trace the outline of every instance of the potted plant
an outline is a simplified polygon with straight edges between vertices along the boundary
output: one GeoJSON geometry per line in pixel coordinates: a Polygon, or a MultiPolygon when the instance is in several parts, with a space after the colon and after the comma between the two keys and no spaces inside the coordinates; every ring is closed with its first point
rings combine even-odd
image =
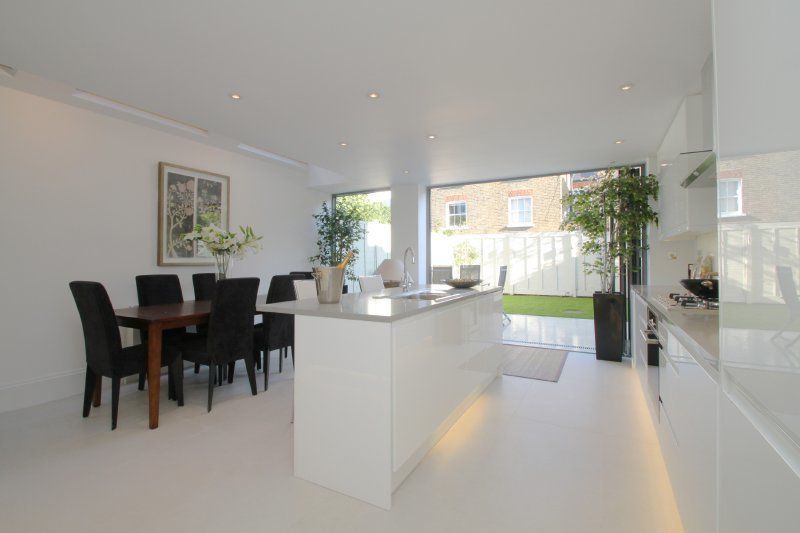
{"type": "Polygon", "coordinates": [[[658,200],[658,181],[655,175],[640,176],[628,167],[618,169],[609,169],[596,181],[586,187],[570,191],[565,198],[564,205],[566,213],[561,229],[581,232],[585,238],[580,249],[589,261],[584,263],[585,272],[600,274],[601,290],[593,294],[595,340],[597,360],[621,361],[625,345],[626,307],[625,295],[616,288],[620,272],[626,273],[631,271],[635,251],[645,249],[642,243],[642,233],[647,224],[658,221],[658,215],[651,206],[651,200],[658,200]]]}
{"type": "MultiPolygon", "coordinates": [[[[317,243],[318,253],[310,258],[311,263],[324,266],[335,266],[341,263],[351,250],[353,252],[352,260],[359,256],[355,245],[364,235],[364,229],[361,218],[353,210],[345,209],[330,209],[324,201],[320,212],[314,215],[318,236],[317,243]]],[[[353,281],[357,280],[354,269],[355,261],[351,260],[346,267],[346,279],[353,281]]],[[[347,292],[347,285],[344,285],[344,292],[347,292]]]]}

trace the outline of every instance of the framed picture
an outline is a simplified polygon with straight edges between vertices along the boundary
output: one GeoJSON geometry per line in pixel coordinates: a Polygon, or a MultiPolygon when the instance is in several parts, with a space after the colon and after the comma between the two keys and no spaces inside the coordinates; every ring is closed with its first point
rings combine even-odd
{"type": "Polygon", "coordinates": [[[159,266],[206,265],[215,265],[212,255],[199,243],[183,241],[183,235],[190,232],[197,223],[203,226],[212,224],[225,230],[229,228],[229,177],[214,173],[167,163],[159,162],[159,173],[158,255],[157,262],[159,266]]]}

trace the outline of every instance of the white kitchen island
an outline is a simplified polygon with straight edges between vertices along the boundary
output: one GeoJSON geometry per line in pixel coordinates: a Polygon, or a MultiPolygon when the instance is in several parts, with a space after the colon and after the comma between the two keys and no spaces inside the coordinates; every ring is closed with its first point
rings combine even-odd
{"type": "Polygon", "coordinates": [[[499,286],[456,291],[444,285],[417,286],[407,292],[392,288],[380,293],[345,294],[339,304],[321,304],[311,299],[258,306],[258,311],[295,314],[295,357],[294,472],[295,476],[390,510],[394,491],[428,452],[499,373],[502,360],[502,292],[499,286]]]}

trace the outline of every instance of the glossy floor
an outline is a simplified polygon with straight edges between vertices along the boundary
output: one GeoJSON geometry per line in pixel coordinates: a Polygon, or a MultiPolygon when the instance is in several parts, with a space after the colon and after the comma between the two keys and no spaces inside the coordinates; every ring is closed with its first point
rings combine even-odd
{"type": "Polygon", "coordinates": [[[594,353],[595,349],[594,328],[594,321],[586,319],[521,315],[512,314],[510,323],[506,322],[503,335],[504,341],[555,349],[573,350],[588,353],[594,353]]]}
{"type": "Polygon", "coordinates": [[[560,381],[552,383],[509,377],[499,377],[425,458],[394,495],[394,507],[388,512],[292,477],[291,369],[273,378],[269,392],[250,397],[244,376],[238,374],[234,383],[216,389],[212,413],[205,413],[205,372],[197,376],[187,371],[186,406],[179,408],[164,398],[160,429],[147,430],[146,394],[129,385],[123,389],[118,430],[111,432],[108,400],[87,419],[80,418],[80,397],[0,414],[0,511],[4,531],[224,531],[417,532],[550,531],[665,532],[680,531],[680,523],[657,442],[633,369],[623,364],[599,362],[589,355],[573,353],[569,356],[560,381]]]}

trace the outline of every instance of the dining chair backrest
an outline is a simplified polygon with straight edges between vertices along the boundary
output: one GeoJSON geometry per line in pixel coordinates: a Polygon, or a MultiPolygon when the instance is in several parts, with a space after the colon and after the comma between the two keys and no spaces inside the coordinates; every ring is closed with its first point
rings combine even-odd
{"type": "Polygon", "coordinates": [[[122,350],[119,329],[117,325],[115,314],[106,290],[102,284],[89,281],[73,281],[69,285],[79,312],[84,335],[87,366],[94,372],[99,375],[111,376],[114,365],[114,358],[120,356],[122,350]]]}
{"type": "Polygon", "coordinates": [[[180,303],[184,302],[179,277],[174,274],[156,274],[152,275],[140,275],[135,278],[137,290],[138,301],[140,306],[146,306],[166,304],[180,303]]]}
{"type": "Polygon", "coordinates": [[[442,283],[448,280],[453,278],[453,266],[434,266],[431,270],[431,283],[442,283]]]}
{"type": "Polygon", "coordinates": [[[289,301],[293,301],[295,298],[294,287],[293,282],[295,278],[290,275],[276,275],[271,278],[267,296],[266,303],[273,303],[289,301]]]}
{"type": "Polygon", "coordinates": [[[793,275],[792,268],[785,266],[776,266],[776,274],[781,297],[784,301],[793,317],[800,316],[800,299],[798,296],[796,286],[793,275]]]}
{"type": "MultiPolygon", "coordinates": [[[[153,275],[140,275],[135,277],[139,306],[145,306],[182,303],[184,301],[180,281],[178,276],[174,274],[157,274],[153,275]]],[[[167,340],[179,338],[186,332],[186,327],[182,328],[172,328],[163,332],[163,339],[167,340]]]]}
{"type": "MultiPolygon", "coordinates": [[[[273,313],[263,313],[263,318],[268,337],[267,341],[269,349],[271,350],[292,345],[294,336],[294,316],[285,314],[273,313]]],[[[294,286],[293,282],[296,278],[291,275],[276,275],[271,278],[267,296],[266,303],[275,303],[279,302],[292,301],[296,299],[294,286]]]]}
{"type": "Polygon", "coordinates": [[[310,271],[293,271],[289,273],[289,275],[298,279],[313,279],[313,273],[310,271]]]}
{"type": "Polygon", "coordinates": [[[312,279],[294,279],[293,283],[295,291],[295,296],[296,300],[311,299],[317,298],[316,281],[312,279]]]}
{"type": "Polygon", "coordinates": [[[480,279],[480,265],[461,265],[460,270],[460,279],[480,279]]]}
{"type": "Polygon", "coordinates": [[[498,286],[502,288],[504,288],[506,282],[507,274],[507,266],[500,266],[499,269],[499,273],[498,286]]]}
{"type": "Polygon", "coordinates": [[[359,283],[361,287],[361,292],[376,292],[384,290],[384,284],[383,279],[381,275],[375,275],[371,276],[359,276],[359,283]]]}
{"type": "Polygon", "coordinates": [[[211,303],[211,312],[209,318],[207,348],[214,362],[220,364],[234,361],[253,352],[254,316],[259,282],[259,278],[232,278],[218,281],[211,303]]]}
{"type": "Polygon", "coordinates": [[[192,275],[195,300],[212,300],[216,286],[216,274],[212,273],[196,273],[192,275]]]}

